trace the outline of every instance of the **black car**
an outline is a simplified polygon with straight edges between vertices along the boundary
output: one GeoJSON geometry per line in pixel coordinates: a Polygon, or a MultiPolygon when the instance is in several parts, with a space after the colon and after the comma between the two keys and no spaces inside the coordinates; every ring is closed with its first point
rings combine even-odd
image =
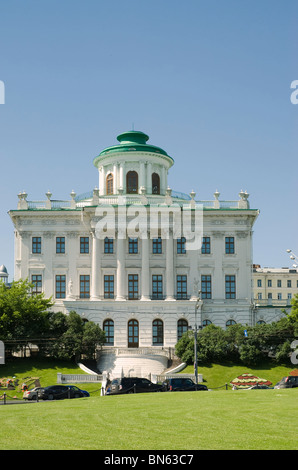
{"type": "Polygon", "coordinates": [[[55,386],[50,386],[43,388],[41,388],[37,391],[38,395],[38,399],[49,400],[63,399],[70,398],[77,398],[84,397],[85,395],[83,391],[76,387],[70,387],[63,385],[53,385],[55,386]]]}
{"type": "Polygon", "coordinates": [[[124,378],[113,379],[111,383],[108,387],[106,391],[106,395],[124,394],[133,393],[158,392],[164,391],[163,385],[153,383],[149,380],[145,378],[131,377],[122,377],[124,378]]]}
{"type": "Polygon", "coordinates": [[[287,377],[283,377],[274,387],[276,389],[289,388],[293,388],[298,387],[298,376],[285,376],[287,377]]]}
{"type": "Polygon", "coordinates": [[[182,378],[171,378],[167,379],[164,383],[164,385],[167,391],[195,391],[208,390],[207,386],[200,384],[196,385],[193,381],[193,380],[189,378],[185,378],[181,377],[182,378]]]}

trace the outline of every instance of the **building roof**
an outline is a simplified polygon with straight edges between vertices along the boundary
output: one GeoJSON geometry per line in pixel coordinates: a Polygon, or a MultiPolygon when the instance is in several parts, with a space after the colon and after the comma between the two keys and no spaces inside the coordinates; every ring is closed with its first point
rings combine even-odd
{"type": "Polygon", "coordinates": [[[112,146],[105,149],[96,157],[95,157],[93,162],[95,166],[100,158],[112,154],[126,152],[149,152],[161,155],[167,157],[174,162],[173,158],[168,155],[167,152],[159,147],[149,144],[148,146],[147,142],[149,139],[148,135],[140,131],[131,130],[123,133],[117,136],[117,140],[119,141],[119,145],[112,146]]]}
{"type": "Polygon", "coordinates": [[[3,265],[1,265],[0,268],[0,276],[8,276],[8,272],[6,267],[3,265]]]}

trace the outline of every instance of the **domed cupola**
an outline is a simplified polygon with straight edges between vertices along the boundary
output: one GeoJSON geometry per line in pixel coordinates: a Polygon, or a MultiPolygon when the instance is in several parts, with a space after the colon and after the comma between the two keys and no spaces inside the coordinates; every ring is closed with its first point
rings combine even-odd
{"type": "Polygon", "coordinates": [[[6,284],[8,284],[8,279],[9,273],[8,275],[7,268],[3,265],[1,265],[0,268],[0,283],[1,281],[4,282],[6,284]]]}
{"type": "Polygon", "coordinates": [[[148,194],[165,195],[167,185],[168,171],[175,161],[162,149],[147,143],[149,136],[140,131],[131,130],[118,135],[117,139],[119,144],[105,149],[92,161],[99,171],[99,185],[100,195],[123,194],[148,194]]]}

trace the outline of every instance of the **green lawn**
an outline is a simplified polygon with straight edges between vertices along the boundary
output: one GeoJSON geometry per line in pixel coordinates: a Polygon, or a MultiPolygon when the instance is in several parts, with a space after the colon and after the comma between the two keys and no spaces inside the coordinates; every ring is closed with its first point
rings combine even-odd
{"type": "Polygon", "coordinates": [[[93,449],[98,450],[185,450],[214,449],[249,450],[256,449],[273,450],[298,449],[297,434],[298,413],[297,409],[298,389],[262,390],[159,393],[84,398],[71,400],[0,406],[1,422],[1,431],[0,449],[29,450],[57,449],[70,450],[74,449],[83,450],[93,449]]]}
{"type": "MultiPolygon", "coordinates": [[[[140,394],[117,396],[100,396],[97,385],[78,384],[81,388],[88,389],[91,393],[90,398],[9,405],[0,404],[1,427],[0,450],[74,450],[198,450],[202,449],[261,450],[297,450],[298,389],[270,390],[242,390],[234,391],[218,388],[242,373],[251,372],[275,383],[284,375],[288,374],[291,368],[261,368],[257,370],[228,364],[200,367],[199,372],[203,374],[208,386],[213,391],[140,394]]],[[[82,372],[79,368],[68,363],[52,363],[45,361],[32,360],[17,360],[4,366],[0,366],[1,376],[16,376],[21,378],[28,375],[40,376],[42,386],[56,383],[57,372],[82,372]]]]}

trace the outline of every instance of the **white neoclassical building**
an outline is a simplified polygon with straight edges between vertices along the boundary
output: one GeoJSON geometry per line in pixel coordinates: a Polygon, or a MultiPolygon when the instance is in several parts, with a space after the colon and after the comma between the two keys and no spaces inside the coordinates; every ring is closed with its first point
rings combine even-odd
{"type": "Polygon", "coordinates": [[[52,296],[55,302],[54,310],[66,312],[75,310],[85,319],[97,322],[106,332],[107,344],[114,348],[154,348],[158,350],[174,347],[182,333],[189,328],[204,326],[210,322],[223,327],[235,322],[252,325],[256,322],[252,286],[252,242],[253,226],[259,210],[249,208],[248,193],[241,191],[236,201],[223,201],[216,190],[213,200],[197,201],[192,190],[189,195],[176,192],[168,187],[168,175],[175,162],[164,150],[148,143],[149,137],[141,131],[131,131],[118,135],[118,144],[103,150],[92,162],[99,172],[99,188],[79,196],[72,191],[68,201],[55,200],[50,192],[46,193],[46,201],[30,201],[26,193],[20,193],[17,209],[9,211],[15,230],[15,279],[28,278],[35,286],[35,292],[44,292],[47,297],[52,296]]]}

